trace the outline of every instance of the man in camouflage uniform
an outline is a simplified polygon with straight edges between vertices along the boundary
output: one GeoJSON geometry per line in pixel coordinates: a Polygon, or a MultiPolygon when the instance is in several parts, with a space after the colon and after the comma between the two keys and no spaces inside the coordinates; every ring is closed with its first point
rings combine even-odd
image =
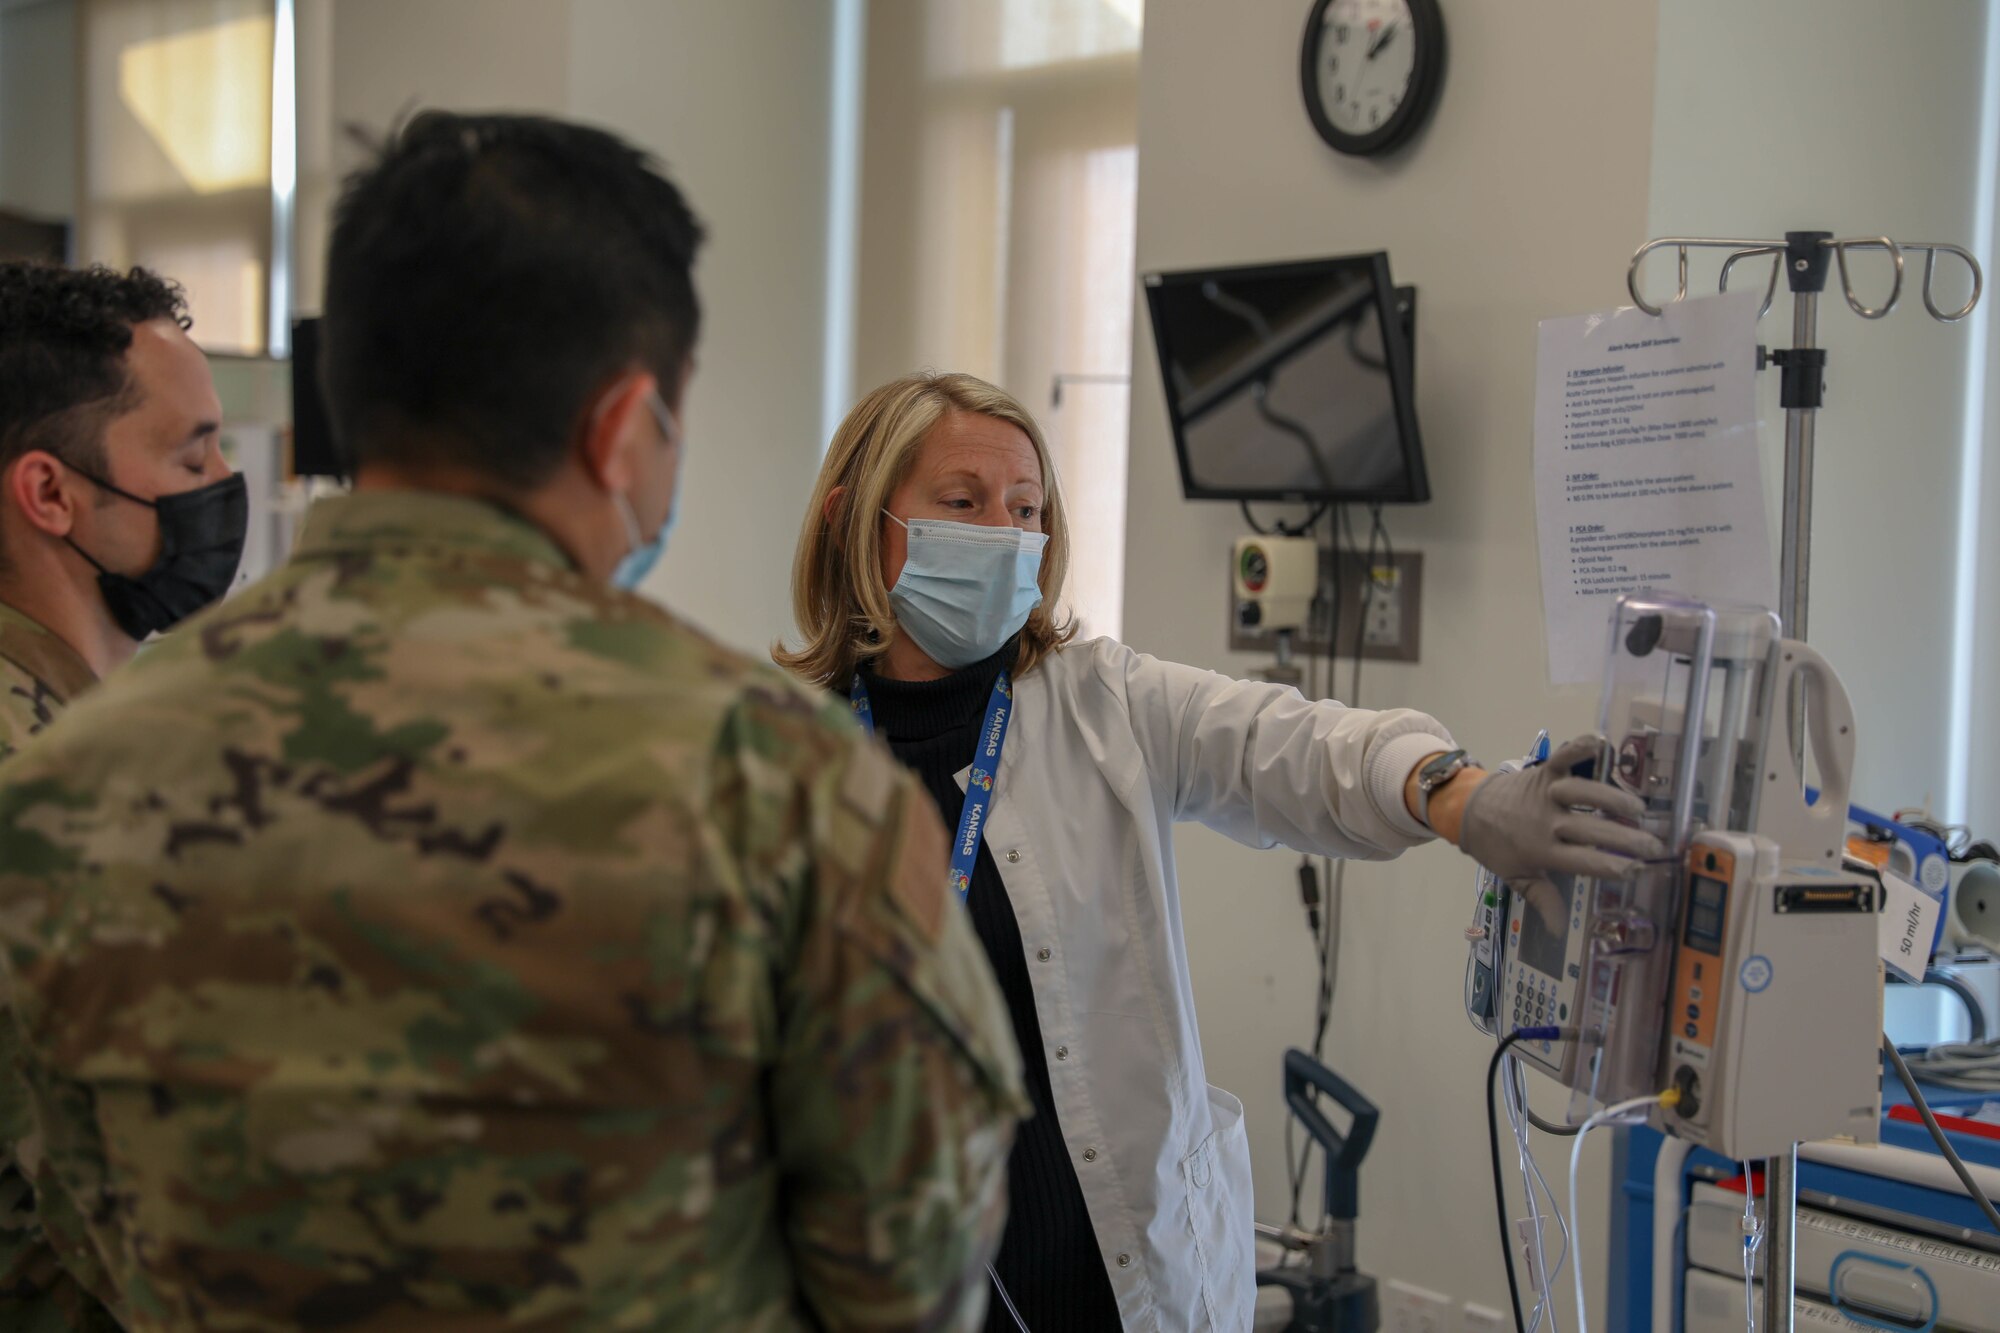
{"type": "Polygon", "coordinates": [[[342,198],[329,256],[325,375],[338,435],[358,462],[357,493],[316,506],[289,564],[151,650],[0,771],[0,916],[39,1132],[32,1156],[46,1224],[66,1263],[135,1329],[967,1329],[979,1323],[1004,1210],[1004,1162],[1023,1099],[1005,1011],[966,919],[944,890],[945,838],[928,798],[830,702],[721,647],[630,592],[670,528],[681,448],[678,413],[698,317],[689,272],[700,232],[677,191],[610,135],[539,119],[431,114],[416,119],[342,198]]]}
{"type": "Polygon", "coordinates": [[[219,450],[220,408],[206,358],[188,337],[185,302],[179,288],[144,270],[70,269],[14,262],[0,264],[0,760],[47,725],[68,702],[108,671],[131,660],[144,637],[114,603],[162,557],[162,524],[147,508],[159,501],[226,481],[232,475],[219,450]]]}
{"type": "MultiPolygon", "coordinates": [[[[100,676],[132,659],[142,638],[169,618],[134,619],[137,596],[178,575],[167,546],[180,535],[175,519],[158,515],[159,500],[185,513],[189,497],[231,477],[219,451],[220,409],[206,359],[187,337],[185,307],[178,289],[142,269],[125,273],[0,263],[0,761],[9,758],[100,676]]],[[[26,1090],[12,1074],[16,1061],[13,1025],[0,1020],[0,1329],[21,1333],[117,1327],[101,1305],[65,1273],[41,1232],[31,1188],[14,1157],[15,1145],[34,1138],[26,1090]]],[[[185,610],[198,605],[192,584],[180,587],[185,610]]],[[[148,609],[162,611],[166,603],[146,592],[148,609]]]]}

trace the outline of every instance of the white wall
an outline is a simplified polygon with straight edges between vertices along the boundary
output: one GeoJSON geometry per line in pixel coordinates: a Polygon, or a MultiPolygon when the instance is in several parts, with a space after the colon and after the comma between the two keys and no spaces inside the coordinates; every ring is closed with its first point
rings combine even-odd
{"type": "MultiPolygon", "coordinates": [[[[1788,228],[1952,242],[1992,255],[1989,238],[1973,238],[1987,6],[1979,0],[1888,6],[1819,0],[1679,0],[1661,7],[1651,174],[1650,234],[1779,237],[1788,228]]],[[[1880,321],[1864,321],[1847,309],[1834,272],[1819,306],[1819,341],[1829,349],[1826,404],[1818,416],[1809,636],[1841,673],[1861,720],[1856,799],[1880,811],[1945,800],[1954,585],[1969,326],[1933,322],[1920,302],[1921,259],[1911,256],[1900,308],[1880,321]]],[[[1784,421],[1775,373],[1761,377],[1762,439],[1774,540],[1779,530],[1784,421]]],[[[1881,254],[1855,257],[1852,270],[1862,300],[1878,306],[1890,290],[1890,265],[1881,254]]],[[[1783,283],[1759,334],[1770,345],[1790,345],[1792,303],[1783,283]]],[[[1948,260],[1940,271],[1940,306],[1956,309],[1965,296],[1961,267],[1948,260]]],[[[1694,261],[1693,290],[1711,291],[1720,258],[1694,261]]],[[[1762,285],[1769,266],[1745,264],[1731,278],[1734,286],[1762,285]]],[[[2000,615],[2000,589],[1989,580],[1983,601],[1989,618],[2000,615]]],[[[1654,299],[1670,294],[1670,264],[1661,263],[1654,299]]]]}
{"type": "Polygon", "coordinates": [[[569,111],[617,130],[658,153],[709,230],[696,275],[705,313],[697,369],[687,406],[684,496],[677,529],[654,586],[668,604],[722,638],[761,657],[790,623],[789,576],[795,536],[819,462],[825,295],[832,6],[775,0],[663,5],[647,0],[574,0],[569,111]]]}
{"type": "MultiPolygon", "coordinates": [[[[1590,723],[1595,691],[1554,692],[1545,684],[1530,470],[1535,321],[1617,303],[1626,259],[1645,233],[1655,5],[1565,0],[1534,5],[1449,5],[1451,64],[1437,118],[1413,147],[1389,164],[1343,161],[1319,143],[1306,118],[1296,75],[1304,5],[1216,5],[1195,0],[1149,2],[1141,77],[1138,264],[1142,271],[1388,248],[1398,280],[1420,287],[1418,382],[1435,502],[1388,516],[1397,543],[1426,553],[1422,663],[1366,668],[1364,702],[1430,708],[1477,754],[1497,759],[1525,748],[1538,726],[1574,733],[1590,723]]],[[[1386,1111],[1364,1178],[1359,1258],[1363,1269],[1504,1308],[1506,1300],[1490,1196],[1481,1084],[1489,1044],[1469,1027],[1460,1004],[1471,867],[1451,849],[1431,847],[1389,865],[1352,867],[1329,1061],[1386,1111]]],[[[1210,1077],[1246,1100],[1262,1219],[1282,1221],[1286,1208],[1279,1070],[1284,1047],[1308,1044],[1314,969],[1288,854],[1250,852],[1196,827],[1177,838],[1190,949],[1210,1077]]],[[[1240,674],[1256,662],[1225,652],[1224,569],[1228,544],[1243,528],[1234,507],[1181,500],[1151,337],[1140,332],[1134,356],[1125,636],[1139,649],[1240,674]]],[[[1602,1265],[1603,1167],[1588,1178],[1585,1232],[1602,1265]]]]}
{"type": "Polygon", "coordinates": [[[334,0],[332,65],[334,76],[333,112],[339,125],[381,131],[415,110],[431,107],[471,110],[499,109],[557,111],[564,107],[569,85],[571,0],[334,0]]]}
{"type": "MultiPolygon", "coordinates": [[[[415,108],[527,110],[564,115],[609,128],[657,155],[710,232],[695,273],[705,319],[687,411],[686,493],[675,535],[652,587],[670,606],[721,638],[759,657],[790,624],[788,587],[792,541],[818,461],[825,275],[831,8],[767,0],[665,5],[637,0],[333,0],[329,106],[337,123],[384,127],[415,108]]],[[[320,215],[301,221],[302,264],[323,267],[323,203],[320,215]]],[[[336,141],[332,155],[343,172],[358,160],[354,150],[336,141]]],[[[321,131],[301,123],[302,144],[321,131]]]]}

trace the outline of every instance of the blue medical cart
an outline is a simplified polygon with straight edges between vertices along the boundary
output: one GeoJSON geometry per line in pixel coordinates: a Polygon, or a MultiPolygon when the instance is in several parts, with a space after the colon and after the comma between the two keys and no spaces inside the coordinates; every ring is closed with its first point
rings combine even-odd
{"type": "MultiPolygon", "coordinates": [[[[1615,1130],[1607,1322],[1613,1333],[1647,1333],[1651,1326],[1654,1243],[1655,1168],[1663,1137],[1649,1128],[1615,1130]]],[[[1801,1154],[1797,1179],[1801,1191],[1832,1195],[1868,1206],[1989,1233],[1990,1225],[1974,1203],[1965,1196],[1811,1161],[1801,1154]]],[[[1940,1157],[1925,1126],[1889,1118],[1889,1109],[1909,1100],[1892,1071],[1885,1071],[1882,1143],[1940,1157]]],[[[1703,1167],[1730,1176],[1740,1175],[1740,1165],[1703,1148],[1690,1152],[1680,1175],[1682,1213],[1703,1167]]],[[[1963,1160],[2000,1169],[2000,1140],[1954,1132],[1950,1139],[1963,1160]]],[[[1927,1086],[1923,1090],[1933,1111],[1946,1115],[1953,1106],[1978,1106],[1992,1096],[1927,1086]]],[[[1675,1245],[1676,1325],[1660,1333],[1678,1333],[1679,1287],[1685,1272],[1685,1245],[1675,1245]]]]}

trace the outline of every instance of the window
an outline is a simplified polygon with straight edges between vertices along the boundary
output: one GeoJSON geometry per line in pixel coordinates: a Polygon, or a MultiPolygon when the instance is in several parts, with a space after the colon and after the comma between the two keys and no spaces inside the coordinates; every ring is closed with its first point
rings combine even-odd
{"type": "Polygon", "coordinates": [[[1121,627],[1128,392],[1133,287],[1138,55],[1142,20],[1138,0],[915,0],[869,7],[863,135],[855,388],[860,391],[919,368],[963,370],[1007,387],[1037,416],[1052,445],[1073,519],[1075,545],[1067,601],[1088,634],[1118,635],[1121,627]]]}
{"type": "Polygon", "coordinates": [[[87,0],[81,5],[83,174],[77,257],[118,267],[142,265],[176,277],[189,291],[197,342],[211,352],[260,355],[266,352],[273,252],[272,137],[273,54],[276,19],[273,0],[87,0]]]}

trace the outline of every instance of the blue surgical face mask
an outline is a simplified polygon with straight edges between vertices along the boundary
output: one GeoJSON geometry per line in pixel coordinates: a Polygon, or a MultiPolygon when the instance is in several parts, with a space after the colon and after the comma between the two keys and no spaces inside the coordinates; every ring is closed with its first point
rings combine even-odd
{"type": "MultiPolygon", "coordinates": [[[[622,493],[613,497],[628,537],[628,551],[614,570],[611,579],[614,586],[627,591],[635,590],[642,584],[663,555],[677,520],[681,487],[677,477],[668,513],[652,539],[645,538],[628,496],[622,493]]],[[[678,424],[656,393],[651,393],[649,402],[665,444],[671,446],[679,439],[678,424]]]]}
{"type": "Polygon", "coordinates": [[[1020,631],[1042,599],[1038,583],[1039,566],[1048,536],[1011,527],[993,527],[938,520],[905,521],[883,511],[908,531],[908,554],[901,573],[888,595],[901,629],[937,664],[953,671],[992,656],[1020,631]]]}

